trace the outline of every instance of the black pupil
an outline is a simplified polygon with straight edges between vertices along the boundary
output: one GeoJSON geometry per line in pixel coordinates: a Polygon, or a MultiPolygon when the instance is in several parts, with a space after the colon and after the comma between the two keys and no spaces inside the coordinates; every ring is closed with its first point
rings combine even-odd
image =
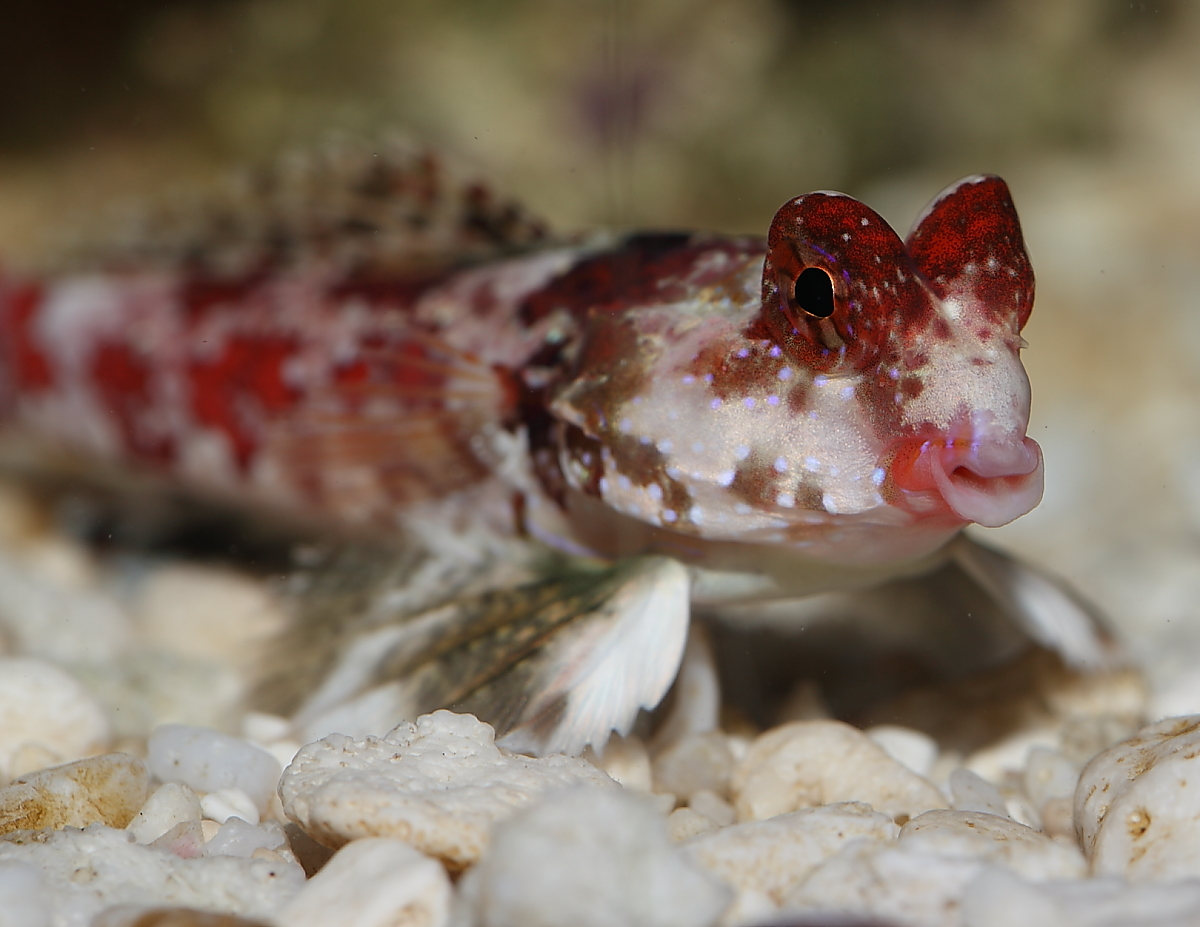
{"type": "Polygon", "coordinates": [[[828,273],[819,268],[811,267],[803,271],[796,280],[794,290],[795,304],[808,315],[820,318],[828,318],[834,312],[834,301],[832,280],[828,273]]]}

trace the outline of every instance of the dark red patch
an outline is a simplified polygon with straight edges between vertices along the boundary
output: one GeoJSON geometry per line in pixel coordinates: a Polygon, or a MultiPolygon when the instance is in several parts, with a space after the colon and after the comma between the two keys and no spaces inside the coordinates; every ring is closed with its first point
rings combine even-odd
{"type": "Polygon", "coordinates": [[[914,261],[939,296],[970,299],[991,319],[999,323],[1013,316],[1018,330],[1024,326],[1031,312],[1034,295],[1034,276],[1025,246],[1019,220],[1007,185],[999,177],[988,175],[977,180],[960,183],[936,201],[929,213],[910,235],[907,244],[914,261]]]}
{"type": "Polygon", "coordinates": [[[298,347],[294,339],[280,336],[253,337],[239,335],[228,338],[221,354],[214,360],[193,361],[189,367],[192,411],[199,423],[223,432],[230,440],[237,466],[244,472],[248,467],[260,437],[256,426],[259,419],[272,419],[293,408],[300,397],[297,391],[285,383],[282,376],[282,365],[298,347]]]}
{"type": "Polygon", "coordinates": [[[148,434],[145,424],[145,416],[153,404],[152,381],[152,369],[146,361],[126,345],[116,342],[101,342],[93,353],[89,369],[91,381],[108,412],[116,419],[129,452],[148,461],[161,464],[168,463],[173,457],[174,448],[170,439],[164,436],[155,437],[148,434]]]}
{"type": "Polygon", "coordinates": [[[772,391],[778,394],[785,384],[778,380],[778,372],[787,362],[780,356],[772,357],[770,352],[773,342],[747,342],[741,338],[730,341],[710,343],[696,355],[684,371],[707,381],[713,394],[723,400],[737,399],[748,396],[764,396],[772,391]]]}
{"type": "Polygon", "coordinates": [[[5,364],[10,370],[4,375],[10,379],[11,387],[20,392],[38,392],[54,386],[54,374],[48,359],[34,337],[33,324],[44,295],[43,289],[35,284],[23,284],[0,295],[0,330],[3,334],[2,349],[5,364]]]}
{"type": "Polygon", "coordinates": [[[187,274],[180,289],[180,301],[186,315],[191,321],[198,321],[212,311],[223,306],[236,305],[246,300],[247,296],[262,284],[266,275],[262,271],[232,279],[223,279],[201,274],[187,274]]]}
{"type": "Polygon", "coordinates": [[[608,311],[671,302],[682,298],[695,288],[718,284],[729,275],[730,268],[707,270],[700,260],[719,251],[734,257],[743,257],[760,247],[749,241],[704,241],[683,233],[655,233],[630,237],[619,248],[584,259],[525,299],[520,309],[521,319],[529,325],[562,308],[580,316],[594,310],[608,311]]]}

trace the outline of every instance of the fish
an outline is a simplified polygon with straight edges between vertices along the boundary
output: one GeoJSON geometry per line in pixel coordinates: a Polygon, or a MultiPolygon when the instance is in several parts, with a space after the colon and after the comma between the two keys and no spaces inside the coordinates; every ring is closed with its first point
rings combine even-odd
{"type": "Polygon", "coordinates": [[[1089,607],[1055,581],[962,535],[966,525],[1002,526],[1036,507],[1043,493],[1043,453],[1028,433],[1031,389],[1020,355],[1034,297],[1034,275],[1009,187],[997,175],[970,175],[940,192],[903,238],[872,208],[841,192],[811,192],[784,202],[762,236],[660,231],[563,237],[477,183],[458,183],[430,153],[336,151],[244,180],[237,195],[148,221],[117,245],[51,273],[0,277],[0,417],[14,429],[100,459],[163,474],[197,492],[374,538],[402,538],[421,555],[387,554],[364,584],[393,591],[321,623],[355,628],[308,636],[289,656],[311,668],[296,717],[307,733],[391,726],[425,708],[464,705],[493,721],[514,750],[579,753],[661,703],[685,660],[693,609],[743,609],[930,575],[952,564],[1003,605],[1026,634],[1084,664],[1112,650],[1089,607]]]}

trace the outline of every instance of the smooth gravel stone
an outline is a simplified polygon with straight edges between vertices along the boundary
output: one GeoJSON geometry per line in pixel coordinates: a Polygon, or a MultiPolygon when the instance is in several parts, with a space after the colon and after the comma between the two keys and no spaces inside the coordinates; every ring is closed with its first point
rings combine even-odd
{"type": "Polygon", "coordinates": [[[847,801],[865,802],[901,824],[927,810],[947,807],[941,792],[931,783],[891,757],[883,748],[853,726],[837,721],[819,720],[794,722],[780,726],[758,737],[734,772],[731,787],[739,821],[756,821],[808,807],[847,801]]]}
{"type": "Polygon", "coordinates": [[[52,765],[74,760],[102,751],[110,742],[110,725],[105,712],[87,690],[68,673],[44,661],[30,658],[0,658],[0,775],[20,774],[21,770],[13,770],[13,761],[22,749],[39,748],[52,765]]]}
{"type": "Polygon", "coordinates": [[[907,823],[900,831],[899,844],[908,850],[935,853],[950,857],[971,857],[1005,865],[1033,880],[1081,878],[1087,874],[1087,864],[1077,847],[1056,841],[1007,817],[981,812],[950,810],[934,810],[921,815],[907,823]]]}
{"type": "Polygon", "coordinates": [[[669,841],[664,821],[650,798],[623,790],[579,787],[544,796],[497,826],[489,850],[459,885],[463,899],[479,923],[492,927],[610,927],[621,924],[642,927],[711,927],[731,902],[733,893],[669,841]]]}
{"type": "Polygon", "coordinates": [[[150,775],[143,761],[128,754],[112,753],[46,769],[14,781],[0,791],[0,834],[20,830],[59,829],[65,827],[82,828],[95,823],[122,828],[127,826],[145,803],[149,794],[150,775]]]}
{"type": "Polygon", "coordinates": [[[288,927],[441,927],[449,922],[452,897],[450,880],[443,866],[399,840],[388,838],[364,838],[348,844],[336,853],[279,914],[277,922],[288,927]]]}
{"type": "Polygon", "coordinates": [[[751,892],[766,895],[776,904],[817,865],[834,855],[853,839],[884,843],[894,840],[899,830],[890,817],[860,803],[842,803],[797,811],[765,820],[734,825],[695,837],[685,844],[686,852],[700,865],[743,893],[751,892]]]}
{"type": "Polygon", "coordinates": [[[1034,885],[1002,867],[989,867],[968,885],[962,901],[963,927],[1196,927],[1200,920],[1200,882],[1192,880],[1160,884],[1147,883],[1133,884],[1114,878],[1044,882],[1034,885]]]}
{"type": "Polygon", "coordinates": [[[1165,720],[1151,726],[1095,757],[1083,770],[1075,794],[1075,821],[1095,875],[1118,875],[1134,880],[1200,878],[1200,715],[1165,720]]]}
{"type": "Polygon", "coordinates": [[[154,791],[129,824],[128,829],[139,843],[150,844],[183,822],[199,822],[202,816],[200,800],[192,789],[183,783],[168,782],[154,791]]]}
{"type": "Polygon", "coordinates": [[[978,812],[1005,817],[1009,817],[1005,801],[999,791],[994,785],[970,770],[960,767],[951,773],[948,783],[954,809],[966,812],[978,812]]]}
{"type": "Polygon", "coordinates": [[[206,728],[177,724],[164,724],[154,729],[147,746],[149,768],[160,780],[184,782],[197,792],[206,793],[226,789],[241,789],[261,812],[265,811],[277,787],[282,770],[278,761],[269,753],[243,740],[206,728]]]}

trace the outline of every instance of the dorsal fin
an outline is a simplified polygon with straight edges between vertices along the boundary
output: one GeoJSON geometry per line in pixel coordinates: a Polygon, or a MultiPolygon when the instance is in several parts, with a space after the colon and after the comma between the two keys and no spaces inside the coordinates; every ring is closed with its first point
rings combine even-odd
{"type": "Polygon", "coordinates": [[[185,266],[204,277],[230,278],[313,259],[328,261],[354,275],[425,273],[519,252],[547,239],[546,227],[513,202],[495,197],[487,187],[448,165],[441,156],[398,140],[372,146],[340,142],[283,157],[270,166],[237,174],[215,190],[177,195],[131,211],[124,222],[106,224],[100,247],[77,247],[76,260],[103,267],[185,266]]]}

